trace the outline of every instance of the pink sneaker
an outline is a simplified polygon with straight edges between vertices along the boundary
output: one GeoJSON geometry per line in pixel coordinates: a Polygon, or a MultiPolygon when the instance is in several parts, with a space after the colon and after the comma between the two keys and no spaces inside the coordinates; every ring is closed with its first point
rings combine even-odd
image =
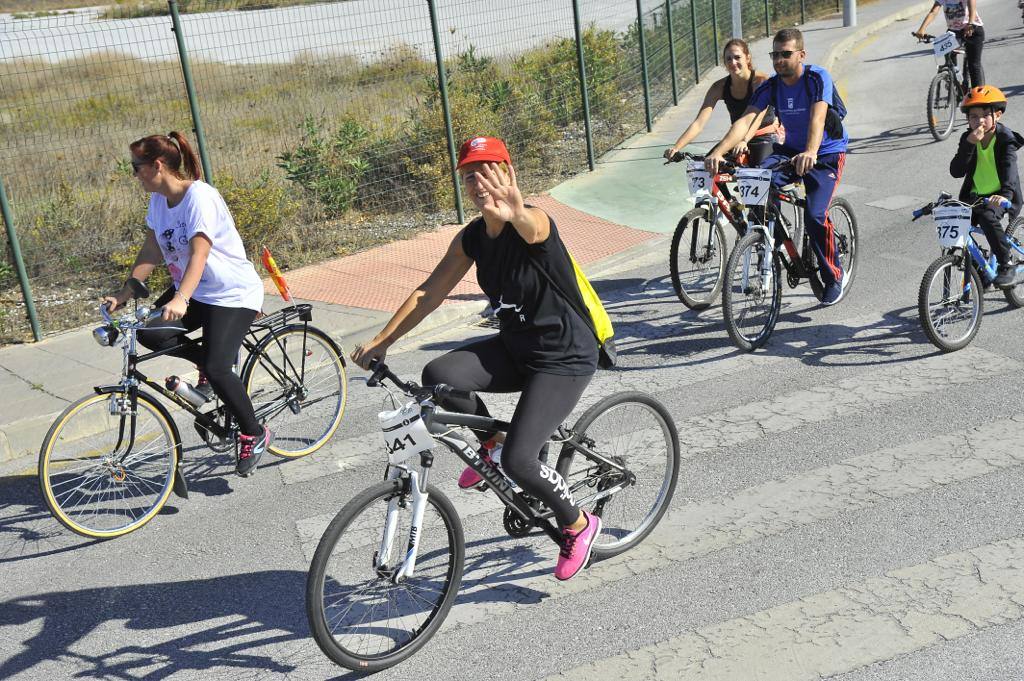
{"type": "Polygon", "coordinates": [[[601,531],[602,524],[600,518],[583,510],[588,522],[585,528],[579,531],[574,531],[568,528],[563,529],[563,544],[555,570],[555,576],[560,580],[567,580],[573,577],[586,565],[590,558],[594,542],[601,531]]]}
{"type": "MultiPolygon", "coordinates": [[[[458,482],[458,486],[462,489],[471,489],[476,487],[483,482],[483,477],[475,470],[471,467],[467,466],[460,475],[458,482]]],[[[488,452],[483,452],[480,457],[487,463],[493,466],[494,465],[488,452]]]]}
{"type": "MultiPolygon", "coordinates": [[[[480,485],[483,481],[483,477],[475,470],[471,467],[466,467],[461,474],[458,480],[458,486],[462,489],[471,489],[480,485]]],[[[491,458],[490,453],[496,446],[492,439],[482,443],[478,451],[482,459],[490,465],[495,466],[491,458]]]]}

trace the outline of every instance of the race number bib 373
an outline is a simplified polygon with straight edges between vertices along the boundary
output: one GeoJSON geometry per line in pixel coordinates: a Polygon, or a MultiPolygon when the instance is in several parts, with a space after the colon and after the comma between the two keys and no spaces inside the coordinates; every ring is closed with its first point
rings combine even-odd
{"type": "Polygon", "coordinates": [[[690,194],[693,198],[703,193],[709,193],[711,188],[711,177],[705,168],[703,162],[693,161],[687,165],[687,172],[690,194]]]}

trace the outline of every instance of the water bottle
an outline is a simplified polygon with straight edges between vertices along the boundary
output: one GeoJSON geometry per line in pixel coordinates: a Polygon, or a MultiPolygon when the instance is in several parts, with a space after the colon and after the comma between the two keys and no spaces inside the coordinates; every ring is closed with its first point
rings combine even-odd
{"type": "Polygon", "coordinates": [[[192,386],[178,377],[173,375],[165,378],[165,385],[166,389],[178,395],[193,406],[198,408],[207,402],[207,398],[192,386]]]}

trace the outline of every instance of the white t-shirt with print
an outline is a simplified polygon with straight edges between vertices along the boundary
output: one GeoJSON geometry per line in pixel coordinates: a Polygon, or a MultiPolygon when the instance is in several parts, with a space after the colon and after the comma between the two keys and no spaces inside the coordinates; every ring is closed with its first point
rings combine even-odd
{"type": "MultiPolygon", "coordinates": [[[[968,11],[968,0],[935,0],[943,9],[948,30],[959,31],[964,29],[969,22],[968,11]]],[[[980,14],[974,25],[983,25],[981,21],[980,14]]]]}
{"type": "Polygon", "coordinates": [[[175,285],[179,287],[190,258],[190,241],[196,234],[203,233],[209,239],[212,245],[200,282],[191,297],[203,303],[226,307],[239,307],[260,311],[264,297],[263,285],[252,263],[247,259],[241,238],[223,198],[215,188],[203,181],[193,181],[180,203],[169,208],[166,197],[158,193],[152,193],[146,218],[147,226],[153,230],[175,285]]]}

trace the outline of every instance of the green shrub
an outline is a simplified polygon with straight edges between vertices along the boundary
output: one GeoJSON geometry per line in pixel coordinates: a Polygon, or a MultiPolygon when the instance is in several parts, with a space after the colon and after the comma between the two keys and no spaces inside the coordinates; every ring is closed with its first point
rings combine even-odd
{"type": "Polygon", "coordinates": [[[318,202],[327,218],[341,217],[351,206],[367,168],[366,162],[360,155],[361,145],[366,142],[368,135],[367,130],[351,117],[343,120],[331,136],[325,134],[323,121],[317,121],[313,116],[307,116],[299,126],[303,136],[298,149],[278,155],[279,165],[285,172],[287,179],[299,185],[318,202]]]}
{"type": "Polygon", "coordinates": [[[246,184],[239,181],[231,175],[221,174],[217,176],[217,187],[228,206],[240,235],[250,254],[258,254],[260,246],[266,245],[273,250],[275,246],[290,241],[288,226],[298,210],[298,203],[290,199],[284,186],[270,179],[269,172],[265,170],[255,182],[246,184]]]}

